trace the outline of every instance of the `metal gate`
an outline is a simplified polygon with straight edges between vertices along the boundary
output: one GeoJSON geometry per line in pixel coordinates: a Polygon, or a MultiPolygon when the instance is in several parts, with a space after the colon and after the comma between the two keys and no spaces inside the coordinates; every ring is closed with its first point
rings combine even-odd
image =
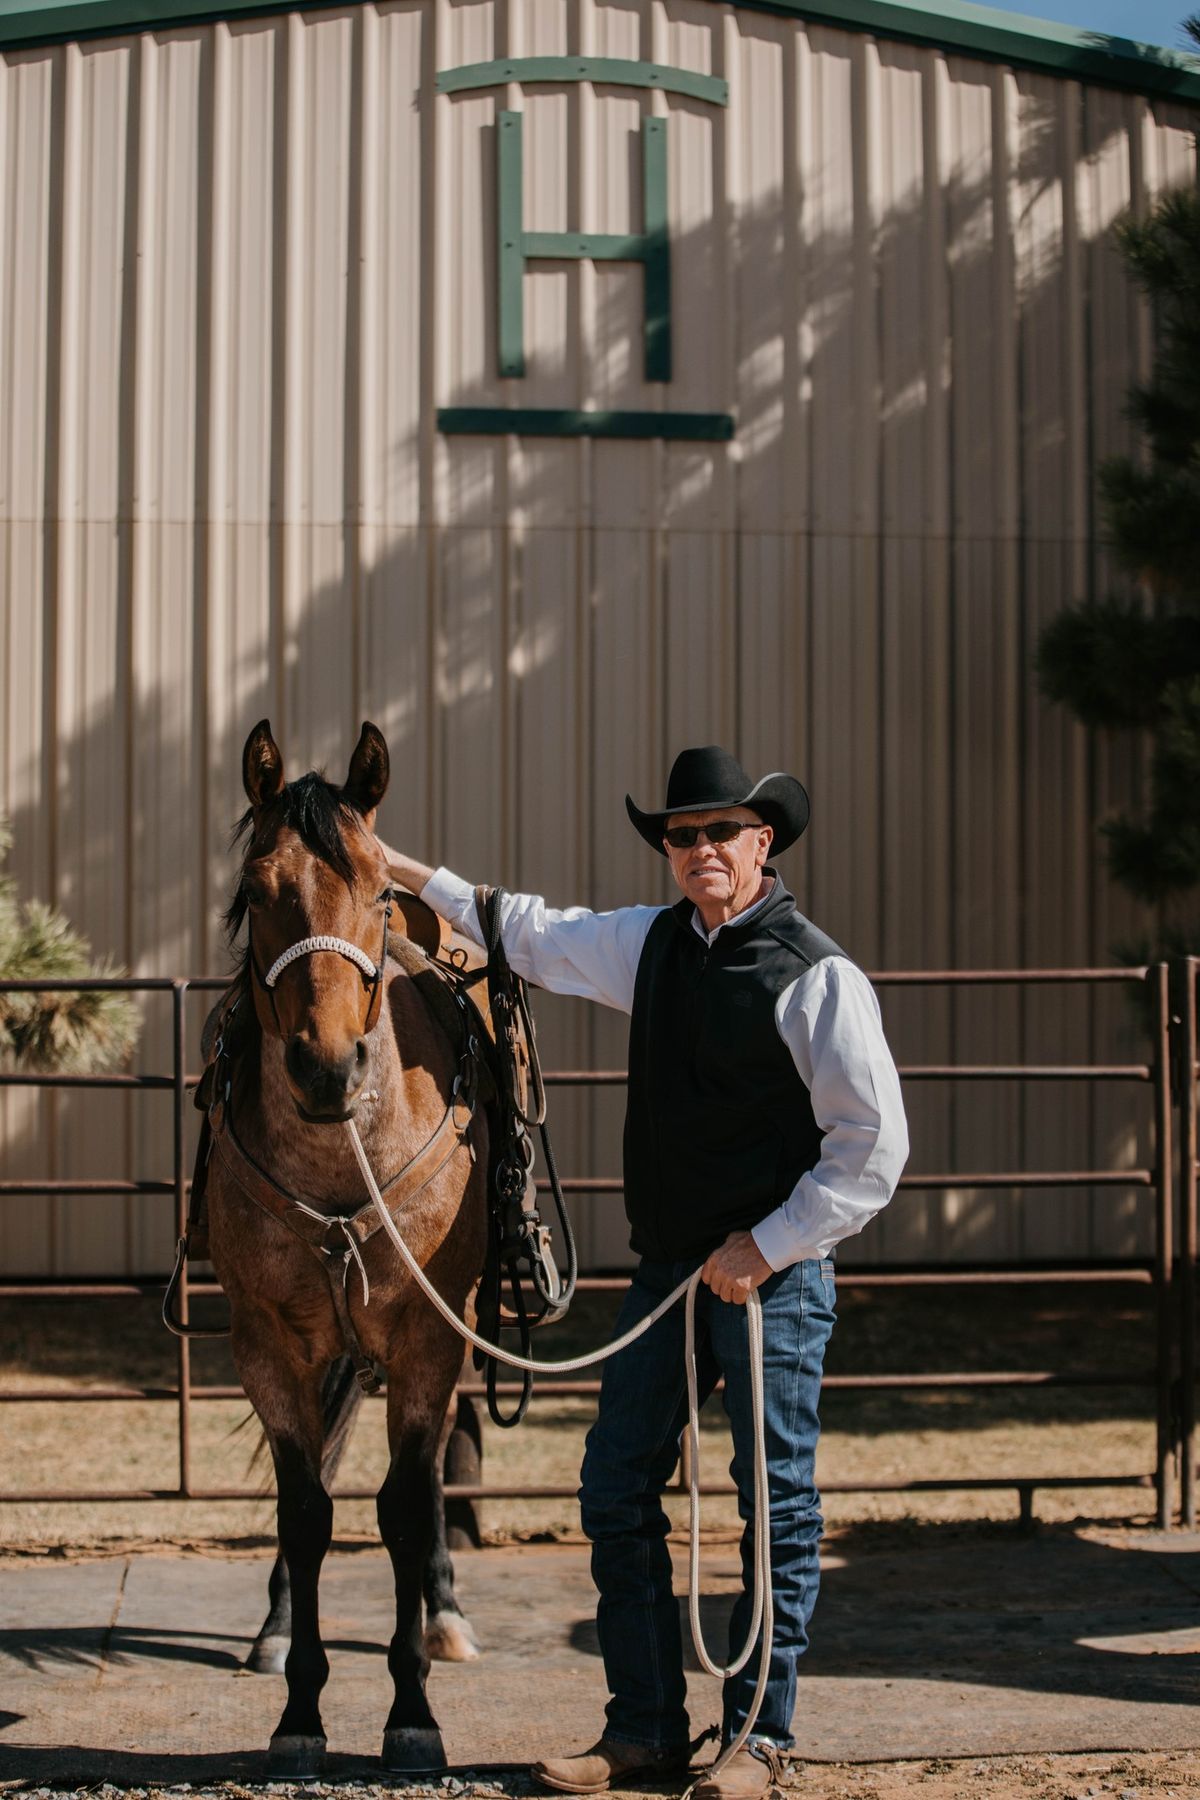
{"type": "MultiPolygon", "coordinates": [[[[1065,1470],[1050,1475],[1016,1472],[992,1479],[968,1475],[913,1481],[821,1484],[826,1492],[980,1489],[1016,1491],[1023,1519],[1030,1518],[1037,1488],[1154,1488],[1159,1525],[1195,1524],[1196,1228],[1198,1094],[1197,993],[1200,958],[1179,966],[1181,1002],[1172,1008],[1171,971],[1165,963],[1143,968],[884,972],[871,977],[878,988],[1042,987],[1051,984],[1086,990],[1142,984],[1151,1023],[1149,1060],[1143,1063],[1008,1064],[952,1062],[900,1067],[904,1082],[1080,1083],[1153,1090],[1153,1125],[1147,1166],[1043,1170],[939,1170],[905,1173],[901,1190],[1136,1188],[1153,1198],[1153,1255],[1146,1261],[1078,1267],[963,1268],[839,1271],[839,1287],[885,1287],[1007,1283],[1124,1281],[1153,1289],[1154,1342],[1145,1366],[1113,1369],[827,1375],[826,1390],[999,1388],[1072,1386],[1154,1388],[1157,1421],[1155,1467],[1115,1474],[1065,1470]],[[1176,1182],[1172,1122],[1179,1111],[1181,1178],[1176,1182]]],[[[0,992],[114,989],[170,998],[173,1051],[168,1072],[95,1076],[0,1074],[0,1088],[89,1089],[169,1093],[173,1120],[173,1156],[170,1174],[150,1179],[0,1179],[0,1200],[144,1194],[173,1207],[177,1233],[185,1229],[190,1165],[189,1093],[199,1077],[187,1071],[186,1001],[189,993],[220,990],[219,979],[127,979],[0,983],[0,992]]],[[[194,1404],[239,1396],[240,1388],[197,1384],[192,1378],[189,1343],[177,1339],[176,1381],[161,1387],[0,1390],[0,1403],[160,1401],[173,1407],[178,1455],[178,1482],[163,1489],[0,1490],[0,1502],[197,1499],[216,1501],[260,1498],[259,1489],[196,1488],[191,1467],[191,1415],[194,1404]]],[[[132,1302],[160,1296],[163,1282],[131,1279],[60,1281],[32,1279],[0,1281],[0,1297],[127,1297],[132,1302]]],[[[449,1481],[446,1492],[450,1500],[569,1497],[575,1489],[449,1481]]],[[[561,1087],[624,1083],[622,1071],[561,1070],[547,1075],[548,1084],[561,1087]]],[[[573,1174],[562,1181],[566,1193],[619,1195],[620,1180],[573,1174]]],[[[598,1381],[545,1380],[537,1391],[547,1395],[581,1395],[597,1391],[598,1381]]],[[[192,1297],[220,1292],[213,1280],[184,1280],[179,1299],[184,1319],[192,1297]]],[[[582,1290],[622,1289],[624,1277],[581,1277],[582,1290]]],[[[459,1394],[472,1399],[483,1391],[478,1380],[463,1380],[459,1394]]],[[[374,1498],[373,1493],[338,1489],[339,1498],[374,1498]]],[[[704,1484],[705,1493],[730,1492],[729,1484],[704,1484]]]]}

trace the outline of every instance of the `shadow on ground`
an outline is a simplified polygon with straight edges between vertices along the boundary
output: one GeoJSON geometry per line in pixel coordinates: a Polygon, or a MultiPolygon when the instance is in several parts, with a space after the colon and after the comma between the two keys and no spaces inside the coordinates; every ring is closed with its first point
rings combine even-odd
{"type": "MultiPolygon", "coordinates": [[[[848,1528],[829,1542],[812,1650],[804,1663],[794,1727],[800,1756],[821,1762],[1083,1750],[1200,1747],[1200,1535],[1050,1527],[1028,1537],[1012,1526],[913,1522],[848,1528]]],[[[0,1779],[40,1783],[262,1778],[264,1747],[283,1698],[280,1678],[244,1676],[239,1665],[262,1617],[268,1559],[134,1555],[78,1564],[9,1562],[0,1607],[0,1660],[10,1712],[0,1715],[0,1779]]],[[[595,1738],[604,1699],[586,1547],[557,1545],[491,1549],[458,1557],[459,1590],[486,1649],[478,1663],[434,1666],[429,1693],[456,1767],[518,1765],[548,1742],[570,1744],[595,1738]],[[536,1744],[529,1718],[512,1696],[537,1694],[536,1744]]],[[[330,1739],[329,1778],[379,1777],[377,1754],[389,1696],[383,1649],[391,1630],[391,1583],[382,1551],[329,1557],[321,1601],[333,1669],[323,1708],[330,1739]]],[[[701,1619],[710,1648],[722,1648],[739,1569],[735,1545],[705,1552],[701,1619]]],[[[689,1702],[694,1730],[716,1717],[719,1687],[689,1661],[689,1702]]]]}

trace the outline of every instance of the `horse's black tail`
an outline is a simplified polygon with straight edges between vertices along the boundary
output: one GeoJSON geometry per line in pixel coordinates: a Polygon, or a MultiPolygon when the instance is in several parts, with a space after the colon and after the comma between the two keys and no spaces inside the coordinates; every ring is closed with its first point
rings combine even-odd
{"type": "Polygon", "coordinates": [[[326,1374],[322,1386],[322,1408],[325,1431],[325,1441],[322,1459],[322,1483],[328,1490],[341,1462],[362,1397],[362,1390],[356,1378],[353,1362],[347,1355],[334,1360],[326,1374]]]}
{"type": "MultiPolygon", "coordinates": [[[[322,1483],[328,1489],[341,1463],[362,1395],[351,1358],[343,1355],[330,1364],[322,1384],[322,1412],[324,1427],[324,1447],[322,1457],[322,1483]]],[[[266,1434],[261,1430],[250,1461],[250,1470],[258,1472],[265,1485],[270,1476],[269,1449],[266,1434]]],[[[238,1431],[255,1422],[255,1414],[251,1411],[233,1430],[238,1431]]]]}

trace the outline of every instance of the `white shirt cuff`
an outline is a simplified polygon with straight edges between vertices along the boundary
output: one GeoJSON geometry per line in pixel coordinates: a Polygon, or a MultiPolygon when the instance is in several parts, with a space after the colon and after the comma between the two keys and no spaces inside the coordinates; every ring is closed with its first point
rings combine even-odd
{"type": "Polygon", "coordinates": [[[752,1228],[751,1235],[761,1253],[774,1271],[779,1272],[799,1262],[820,1257],[820,1246],[798,1243],[794,1233],[788,1226],[783,1208],[779,1208],[752,1228]]]}
{"type": "Polygon", "coordinates": [[[481,941],[476,912],[473,886],[444,867],[439,867],[421,889],[419,897],[437,913],[477,943],[481,941]]]}

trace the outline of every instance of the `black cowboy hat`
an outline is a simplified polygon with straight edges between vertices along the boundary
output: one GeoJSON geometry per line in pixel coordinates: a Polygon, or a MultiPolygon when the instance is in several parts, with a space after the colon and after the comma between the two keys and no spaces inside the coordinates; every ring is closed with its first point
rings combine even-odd
{"type": "Polygon", "coordinates": [[[809,799],[800,781],[782,772],[770,773],[754,784],[734,755],[716,745],[683,750],[676,758],[668,778],[666,806],[658,811],[641,811],[627,793],[625,803],[631,822],[648,844],[664,855],[663,832],[667,818],[674,814],[744,806],[754,809],[774,830],[773,853],[782,852],[800,837],[809,822],[809,799]]]}

